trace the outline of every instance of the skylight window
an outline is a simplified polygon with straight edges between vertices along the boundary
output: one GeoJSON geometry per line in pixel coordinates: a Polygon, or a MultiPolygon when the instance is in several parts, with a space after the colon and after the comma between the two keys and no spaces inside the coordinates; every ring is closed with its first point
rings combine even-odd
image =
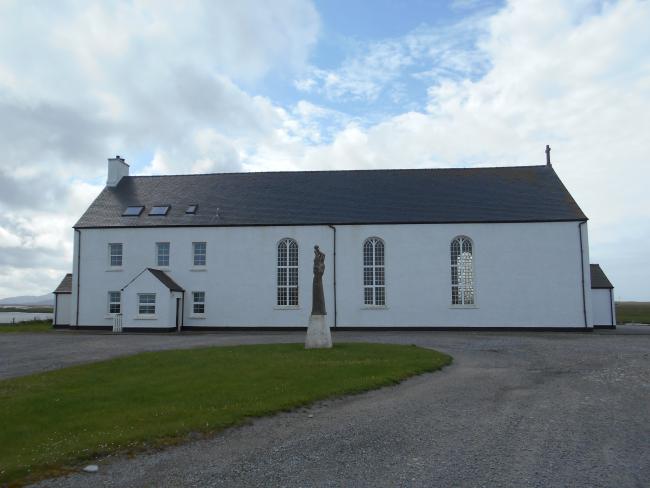
{"type": "Polygon", "coordinates": [[[168,211],[169,211],[170,207],[169,205],[165,206],[153,206],[150,211],[149,214],[151,216],[163,216],[167,215],[168,211]]]}
{"type": "Polygon", "coordinates": [[[142,212],[144,208],[143,206],[128,206],[124,211],[122,215],[125,216],[139,216],[142,212]]]}
{"type": "Polygon", "coordinates": [[[193,204],[188,206],[185,213],[188,214],[196,214],[198,207],[198,205],[197,204],[193,204]]]}

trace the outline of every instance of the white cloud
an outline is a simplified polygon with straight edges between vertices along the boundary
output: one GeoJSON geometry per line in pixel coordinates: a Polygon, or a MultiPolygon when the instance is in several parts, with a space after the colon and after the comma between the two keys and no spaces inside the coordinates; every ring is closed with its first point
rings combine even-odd
{"type": "Polygon", "coordinates": [[[0,296],[50,292],[62,274],[71,269],[72,226],[97,193],[105,176],[105,158],[113,154],[154,153],[146,172],[232,171],[242,168],[240,154],[256,142],[275,139],[287,116],[265,98],[248,95],[237,84],[256,85],[272,70],[291,72],[302,68],[319,32],[319,17],[308,0],[281,0],[268,3],[190,0],[185,2],[143,0],[107,2],[73,0],[57,2],[22,1],[0,3],[0,177],[0,269],[0,296]],[[42,280],[25,279],[30,274],[42,280]]]}
{"type": "Polygon", "coordinates": [[[485,16],[473,14],[462,21],[451,25],[437,26],[422,26],[404,36],[367,42],[350,42],[354,47],[351,54],[336,69],[324,70],[312,65],[304,77],[293,82],[299,90],[309,93],[319,93],[331,100],[357,100],[374,103],[384,93],[399,101],[400,80],[416,79],[425,81],[437,78],[442,75],[449,76],[473,76],[487,69],[487,60],[483,51],[479,50],[477,45],[487,26],[485,16]]]}
{"type": "Polygon", "coordinates": [[[305,92],[311,92],[312,90],[317,84],[316,80],[312,78],[306,78],[304,79],[295,80],[294,82],[294,86],[299,90],[305,92]]]}
{"type": "MultiPolygon", "coordinates": [[[[60,187],[62,194],[57,197],[44,192],[42,187],[30,185],[25,188],[25,192],[30,192],[31,200],[42,205],[22,205],[18,208],[0,201],[2,212],[0,219],[0,296],[12,296],[26,294],[43,294],[53,290],[65,272],[70,272],[72,260],[72,226],[79,217],[80,213],[101,190],[101,185],[94,185],[78,180],[71,180],[60,187]]],[[[19,179],[15,184],[24,185],[19,179]]],[[[2,190],[8,188],[2,183],[2,190]]]]}
{"type": "Polygon", "coordinates": [[[7,229],[0,227],[0,248],[12,248],[17,247],[21,245],[21,238],[9,229],[7,229]]]}

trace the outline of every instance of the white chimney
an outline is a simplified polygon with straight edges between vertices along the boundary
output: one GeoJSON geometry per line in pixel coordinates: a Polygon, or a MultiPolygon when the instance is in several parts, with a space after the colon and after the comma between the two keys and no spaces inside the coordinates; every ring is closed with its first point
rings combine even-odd
{"type": "Polygon", "coordinates": [[[125,176],[129,176],[129,165],[124,162],[126,161],[118,155],[114,158],[108,158],[108,173],[106,185],[110,187],[114,187],[117,186],[121,179],[125,176]]]}

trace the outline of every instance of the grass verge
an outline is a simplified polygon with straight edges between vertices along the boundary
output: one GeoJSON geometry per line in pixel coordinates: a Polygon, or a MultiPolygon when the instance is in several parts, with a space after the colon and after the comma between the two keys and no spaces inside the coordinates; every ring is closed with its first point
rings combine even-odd
{"type": "Polygon", "coordinates": [[[635,323],[650,324],[650,302],[615,302],[616,310],[616,318],[618,324],[631,323],[635,323]]]}
{"type": "Polygon", "coordinates": [[[53,307],[29,306],[0,306],[0,312],[11,312],[32,313],[53,313],[53,307]]]}
{"type": "Polygon", "coordinates": [[[53,331],[52,324],[52,320],[45,320],[41,321],[36,321],[18,322],[14,324],[0,324],[0,333],[9,333],[32,332],[46,332],[53,331]]]}
{"type": "Polygon", "coordinates": [[[451,363],[451,357],[435,351],[411,346],[381,344],[351,343],[338,344],[331,350],[305,350],[301,344],[291,344],[220,347],[147,353],[63,369],[0,382],[0,416],[3,426],[0,430],[0,483],[20,483],[56,473],[98,456],[118,452],[133,452],[180,442],[193,432],[210,433],[244,422],[247,418],[266,415],[304,405],[329,397],[360,392],[396,383],[410,376],[439,369],[451,363]]]}

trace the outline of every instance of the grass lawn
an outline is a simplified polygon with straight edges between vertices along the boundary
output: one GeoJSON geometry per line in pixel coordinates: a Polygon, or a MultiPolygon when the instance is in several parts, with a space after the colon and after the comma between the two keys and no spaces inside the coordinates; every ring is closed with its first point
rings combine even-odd
{"type": "Polygon", "coordinates": [[[46,332],[53,331],[52,324],[52,320],[44,320],[42,321],[35,321],[19,322],[15,324],[0,324],[0,333],[41,332],[46,332]]]}
{"type": "Polygon", "coordinates": [[[616,310],[616,315],[617,323],[621,324],[628,323],[639,323],[650,324],[650,302],[615,302],[616,310]]]}
{"type": "Polygon", "coordinates": [[[29,306],[22,307],[4,306],[0,306],[0,312],[11,312],[34,313],[53,313],[53,307],[29,306]]]}
{"type": "Polygon", "coordinates": [[[129,452],[181,442],[192,432],[214,432],[243,422],[248,418],[290,409],[329,397],[358,392],[393,384],[413,375],[436,370],[451,363],[451,357],[435,351],[411,346],[382,344],[350,343],[337,345],[331,350],[305,350],[302,344],[291,344],[221,347],[145,353],[18,378],[0,381],[0,483],[22,482],[60,473],[94,457],[114,452],[129,452]]]}

